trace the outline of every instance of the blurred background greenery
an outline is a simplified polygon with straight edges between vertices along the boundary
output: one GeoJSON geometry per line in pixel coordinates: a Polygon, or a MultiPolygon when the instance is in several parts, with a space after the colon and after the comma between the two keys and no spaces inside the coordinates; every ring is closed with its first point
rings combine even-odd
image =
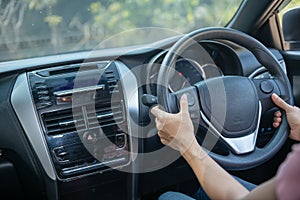
{"type": "MultiPolygon", "coordinates": [[[[92,49],[96,47],[99,43],[112,36],[118,33],[134,29],[146,27],[154,27],[165,28],[171,30],[177,34],[185,33],[198,28],[210,26],[224,26],[233,16],[241,3],[242,0],[117,0],[100,0],[102,1],[91,0],[0,0],[0,60],[6,60],[60,53],[92,49]]],[[[146,34],[142,37],[136,38],[132,36],[130,42],[135,44],[152,42],[150,36],[146,34]]],[[[291,6],[299,5],[300,0],[293,0],[291,6]]],[[[160,35],[156,34],[159,39],[160,35]]]]}
{"type": "MultiPolygon", "coordinates": [[[[102,41],[115,34],[132,29],[147,27],[155,27],[166,28],[177,32],[178,34],[187,32],[194,29],[207,26],[223,26],[230,19],[240,4],[241,0],[136,0],[100,0],[102,1],[91,0],[0,0],[0,60],[6,60],[50,54],[55,54],[73,51],[92,49],[102,41]]],[[[148,37],[145,35],[143,43],[151,42],[151,40],[147,41],[148,37]]]]}

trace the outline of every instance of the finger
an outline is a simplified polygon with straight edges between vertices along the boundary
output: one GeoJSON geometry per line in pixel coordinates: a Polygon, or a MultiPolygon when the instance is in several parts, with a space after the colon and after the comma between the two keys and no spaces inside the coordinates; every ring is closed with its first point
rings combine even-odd
{"type": "Polygon", "coordinates": [[[168,143],[168,138],[167,140],[166,135],[167,134],[163,133],[163,131],[158,131],[158,135],[160,139],[160,140],[164,140],[164,143],[168,143]]]}
{"type": "Polygon", "coordinates": [[[274,92],[272,95],[272,99],[275,104],[279,107],[286,111],[287,112],[291,111],[292,110],[292,106],[291,106],[288,104],[276,94],[274,92]]]}
{"type": "Polygon", "coordinates": [[[276,122],[281,123],[282,122],[282,118],[280,117],[274,117],[273,122],[276,122]]]}
{"type": "Polygon", "coordinates": [[[166,122],[166,120],[162,120],[164,121],[157,119],[159,118],[155,118],[155,121],[157,130],[161,131],[164,127],[166,122]]]}
{"type": "Polygon", "coordinates": [[[187,113],[189,113],[188,108],[188,103],[187,96],[188,95],[184,94],[181,96],[180,103],[180,112],[185,113],[189,114],[187,113]]]}
{"type": "Polygon", "coordinates": [[[283,114],[279,111],[276,111],[274,114],[275,117],[280,118],[282,115],[283,114]]]}
{"type": "Polygon", "coordinates": [[[280,125],[280,123],[278,122],[273,122],[273,126],[274,128],[278,128],[280,125]]]}
{"type": "Polygon", "coordinates": [[[158,118],[155,118],[155,122],[157,130],[161,131],[160,130],[162,129],[162,124],[158,118]]]}
{"type": "Polygon", "coordinates": [[[151,111],[152,114],[159,119],[163,118],[166,112],[160,109],[159,106],[156,106],[152,108],[151,111]]]}
{"type": "Polygon", "coordinates": [[[167,145],[168,142],[164,139],[162,138],[160,138],[161,143],[165,145],[167,145]]]}
{"type": "Polygon", "coordinates": [[[154,116],[158,115],[156,113],[158,112],[159,108],[159,106],[155,106],[153,107],[152,107],[150,111],[151,111],[151,112],[154,116]]]}
{"type": "Polygon", "coordinates": [[[157,131],[159,132],[157,133],[160,139],[164,138],[163,137],[163,135],[161,131],[157,131]]]}

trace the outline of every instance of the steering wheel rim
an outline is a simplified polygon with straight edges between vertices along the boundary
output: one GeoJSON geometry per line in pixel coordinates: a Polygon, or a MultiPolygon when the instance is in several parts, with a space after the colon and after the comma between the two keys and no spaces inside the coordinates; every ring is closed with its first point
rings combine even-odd
{"type": "MultiPolygon", "coordinates": [[[[293,105],[293,97],[290,83],[287,76],[283,71],[278,61],[272,53],[261,43],[252,37],[246,34],[230,28],[213,27],[211,28],[200,29],[185,35],[172,46],[164,58],[158,74],[157,85],[157,98],[158,104],[164,108],[168,112],[177,112],[176,101],[171,96],[167,86],[168,82],[167,76],[170,69],[174,64],[178,56],[189,46],[204,40],[213,40],[217,39],[230,41],[242,46],[251,51],[256,58],[273,76],[276,83],[279,88],[279,95],[289,104],[293,105]]],[[[255,147],[254,151],[244,154],[236,155],[232,153],[226,156],[214,153],[209,151],[210,156],[226,169],[231,170],[237,170],[248,169],[260,165],[274,156],[284,144],[288,136],[288,125],[285,114],[283,116],[281,126],[276,131],[269,143],[262,148],[255,147]]]]}

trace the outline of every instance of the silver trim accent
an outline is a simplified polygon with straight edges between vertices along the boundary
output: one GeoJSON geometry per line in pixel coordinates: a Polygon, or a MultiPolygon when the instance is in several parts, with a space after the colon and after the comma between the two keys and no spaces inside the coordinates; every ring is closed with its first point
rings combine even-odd
{"type": "MultiPolygon", "coordinates": [[[[265,72],[269,71],[264,67],[260,67],[257,69],[248,76],[250,78],[254,78],[258,75],[264,72],[265,72]]],[[[286,66],[284,60],[278,60],[279,63],[281,67],[285,74],[287,74],[286,70],[286,66]]]]}
{"type": "Polygon", "coordinates": [[[74,120],[69,120],[67,121],[59,122],[59,126],[66,126],[74,124],[78,121],[74,120]]]}
{"type": "Polygon", "coordinates": [[[265,67],[261,67],[257,69],[248,76],[248,78],[253,78],[258,75],[264,72],[267,72],[267,69],[265,67]]]}
{"type": "Polygon", "coordinates": [[[27,78],[26,73],[22,73],[17,79],[12,92],[11,98],[11,102],[14,109],[24,130],[26,135],[30,142],[33,148],[41,163],[41,164],[49,178],[56,181],[56,176],[52,161],[51,160],[43,134],[43,132],[38,119],[30,92],[29,84],[27,78]]]}
{"type": "Polygon", "coordinates": [[[98,119],[101,119],[109,117],[113,117],[115,115],[112,113],[107,113],[109,114],[105,114],[99,115],[101,114],[96,115],[97,120],[98,119]]]}
{"type": "Polygon", "coordinates": [[[132,179],[131,193],[132,196],[136,196],[138,192],[136,189],[136,185],[138,184],[137,180],[138,178],[135,174],[138,170],[138,162],[134,162],[138,155],[138,138],[140,138],[139,133],[139,129],[138,124],[136,124],[132,118],[132,116],[138,117],[139,112],[138,85],[137,80],[134,74],[130,71],[126,65],[118,61],[115,62],[115,63],[120,75],[120,78],[124,95],[124,99],[126,111],[128,128],[128,132],[130,143],[130,159],[132,162],[131,170],[132,168],[131,175],[132,179]]]}
{"type": "Polygon", "coordinates": [[[284,59],[281,60],[279,60],[280,65],[281,65],[282,69],[286,75],[287,73],[286,65],[284,59]]]}
{"type": "Polygon", "coordinates": [[[259,109],[258,114],[259,116],[256,128],[254,132],[246,136],[237,138],[229,138],[225,137],[212,125],[208,119],[204,114],[202,111],[200,111],[201,117],[217,137],[219,137],[229,145],[236,154],[243,154],[248,153],[253,151],[255,147],[257,136],[259,128],[260,121],[262,110],[262,106],[260,100],[259,102],[259,109]]]}
{"type": "Polygon", "coordinates": [[[138,117],[139,110],[138,91],[138,86],[136,77],[134,75],[123,62],[115,61],[115,64],[119,72],[120,76],[120,83],[121,83],[124,95],[124,99],[127,123],[128,125],[128,133],[131,137],[129,137],[130,143],[131,154],[131,158],[134,160],[136,158],[138,151],[138,143],[133,141],[132,137],[134,136],[134,137],[139,138],[138,133],[138,124],[133,121],[132,116],[134,116],[138,117]],[[134,155],[133,152],[137,152],[134,155]]]}
{"type": "Polygon", "coordinates": [[[152,94],[150,86],[151,82],[152,79],[156,76],[158,72],[155,72],[154,74],[154,69],[157,70],[153,65],[161,65],[161,63],[158,63],[159,59],[161,59],[163,55],[167,53],[167,50],[164,50],[154,56],[150,61],[147,66],[146,71],[146,88],[147,94],[152,94]]]}
{"type": "Polygon", "coordinates": [[[97,90],[103,90],[105,89],[105,85],[103,84],[99,85],[93,86],[78,88],[71,89],[69,90],[59,91],[52,93],[57,97],[68,96],[68,95],[70,96],[76,93],[89,92],[95,92],[97,90]]]}

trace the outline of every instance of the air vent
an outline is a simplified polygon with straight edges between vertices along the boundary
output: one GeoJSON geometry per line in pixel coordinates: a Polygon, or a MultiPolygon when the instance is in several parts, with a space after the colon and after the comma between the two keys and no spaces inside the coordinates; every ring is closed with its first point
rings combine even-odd
{"type": "Polygon", "coordinates": [[[37,109],[39,109],[47,107],[52,105],[52,103],[50,99],[49,92],[47,85],[42,81],[38,82],[36,82],[34,88],[35,98],[37,102],[37,109]]]}
{"type": "Polygon", "coordinates": [[[123,102],[118,102],[116,103],[112,103],[112,105],[105,105],[107,106],[100,105],[96,105],[94,109],[91,107],[87,108],[87,116],[90,128],[101,127],[109,126],[117,124],[123,123],[125,118],[124,113],[123,102]]]}
{"type": "Polygon", "coordinates": [[[105,74],[107,81],[110,93],[118,93],[119,91],[117,81],[118,83],[118,80],[115,75],[115,72],[113,70],[107,69],[105,72],[105,74]]]}
{"type": "Polygon", "coordinates": [[[55,111],[50,113],[46,113],[42,115],[46,130],[49,135],[54,135],[67,133],[74,132],[82,130],[86,128],[81,110],[75,111],[75,109],[64,109],[66,110],[55,111]]]}
{"type": "Polygon", "coordinates": [[[55,75],[64,74],[74,72],[76,72],[80,70],[80,71],[97,70],[98,68],[99,67],[95,64],[93,65],[89,65],[85,66],[79,65],[72,66],[68,66],[64,68],[57,70],[49,71],[49,74],[50,76],[55,75]]]}
{"type": "Polygon", "coordinates": [[[100,62],[98,63],[87,63],[79,64],[69,65],[58,67],[54,69],[48,70],[50,69],[42,70],[38,71],[37,74],[41,75],[39,76],[47,77],[55,75],[58,75],[70,73],[81,71],[97,70],[97,69],[105,67],[108,63],[109,62],[100,62]]]}

